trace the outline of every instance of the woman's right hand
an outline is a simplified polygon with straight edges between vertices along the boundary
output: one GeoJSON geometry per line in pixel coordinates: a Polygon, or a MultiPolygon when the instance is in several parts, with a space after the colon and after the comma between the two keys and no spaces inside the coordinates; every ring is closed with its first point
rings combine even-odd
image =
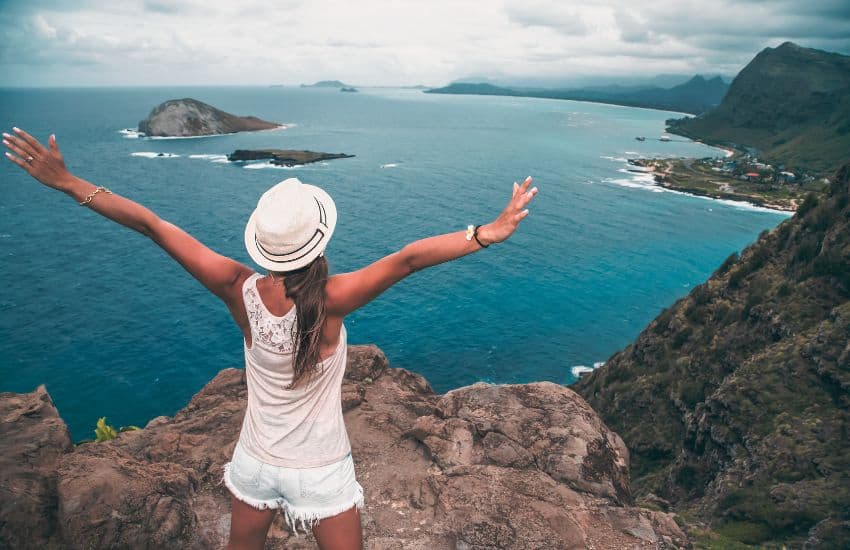
{"type": "Polygon", "coordinates": [[[66,183],[72,177],[65,165],[64,160],[56,143],[55,135],[51,135],[48,140],[49,148],[45,148],[40,142],[26,132],[17,128],[12,128],[17,137],[3,132],[3,144],[15,154],[6,152],[6,156],[30,175],[42,183],[54,189],[63,190],[66,183]]]}
{"type": "Polygon", "coordinates": [[[512,196],[506,207],[494,221],[479,228],[478,236],[482,243],[487,245],[504,241],[514,233],[520,222],[530,213],[526,207],[536,195],[538,191],[537,187],[529,188],[533,179],[529,176],[520,186],[514,181],[512,196]]]}

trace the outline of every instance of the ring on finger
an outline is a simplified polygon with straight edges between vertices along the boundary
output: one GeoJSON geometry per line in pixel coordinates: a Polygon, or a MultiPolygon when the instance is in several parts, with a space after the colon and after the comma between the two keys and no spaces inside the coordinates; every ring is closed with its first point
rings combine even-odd
{"type": "Polygon", "coordinates": [[[25,159],[27,163],[33,163],[31,162],[35,159],[34,158],[33,156],[29,156],[25,159]]]}

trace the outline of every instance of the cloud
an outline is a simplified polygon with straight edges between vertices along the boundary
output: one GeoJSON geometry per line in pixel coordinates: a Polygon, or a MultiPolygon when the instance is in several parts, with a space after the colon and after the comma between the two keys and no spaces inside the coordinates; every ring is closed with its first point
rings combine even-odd
{"type": "Polygon", "coordinates": [[[586,0],[579,2],[444,0],[362,0],[356,3],[292,0],[279,2],[215,0],[141,0],[120,3],[103,0],[0,0],[0,85],[171,84],[293,84],[329,78],[360,84],[440,84],[470,75],[482,75],[497,79],[576,79],[598,75],[651,75],[657,73],[696,73],[733,75],[760,50],[790,39],[803,45],[850,54],[850,4],[845,0],[802,2],[795,0],[659,0],[638,4],[624,0],[586,0]]]}
{"type": "Polygon", "coordinates": [[[506,12],[510,20],[519,25],[529,27],[541,27],[548,28],[567,35],[584,35],[589,31],[578,10],[566,8],[564,3],[542,2],[521,2],[507,7],[506,12]]]}

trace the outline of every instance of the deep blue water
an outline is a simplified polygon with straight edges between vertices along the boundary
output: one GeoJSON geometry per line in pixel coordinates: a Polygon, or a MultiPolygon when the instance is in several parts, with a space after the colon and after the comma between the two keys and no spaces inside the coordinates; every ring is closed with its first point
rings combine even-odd
{"type": "MultiPolygon", "coordinates": [[[[14,124],[43,139],[54,131],[70,168],[79,175],[143,203],[220,252],[248,263],[242,244],[243,226],[262,191],[290,175],[325,188],[337,202],[340,223],[326,253],[335,272],[356,269],[416,239],[488,221],[502,209],[514,181],[531,174],[541,191],[528,218],[512,241],[412,276],[346,320],[351,343],[377,343],[394,365],[421,372],[439,392],[474,382],[572,381],[571,367],[602,361],[629,343],[656,314],[705,278],[727,257],[785,216],[654,189],[622,172],[623,157],[641,155],[717,156],[721,152],[693,142],[634,141],[634,136],[658,137],[672,113],[577,102],[520,98],[431,95],[411,90],[364,90],[354,95],[311,88],[153,88],[0,90],[0,123],[6,131],[14,124]],[[281,131],[181,140],[126,139],[118,130],[136,125],[159,101],[191,96],[231,112],[295,124],[281,131]],[[188,155],[223,155],[236,149],[270,147],[353,153],[357,157],[293,169],[251,169],[188,155]],[[173,158],[133,156],[134,151],[181,155],[173,158]]],[[[115,425],[143,424],[155,415],[172,414],[222,368],[242,366],[241,336],[224,307],[153,244],[42,186],[2,158],[0,190],[0,391],[26,392],[44,382],[76,439],[89,437],[99,415],[115,425]]]]}

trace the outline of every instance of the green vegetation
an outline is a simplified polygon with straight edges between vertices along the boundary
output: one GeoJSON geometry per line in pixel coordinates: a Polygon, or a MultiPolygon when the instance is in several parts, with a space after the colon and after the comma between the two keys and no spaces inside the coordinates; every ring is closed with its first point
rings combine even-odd
{"type": "Polygon", "coordinates": [[[806,169],[821,173],[832,173],[847,161],[850,148],[850,57],[802,47],[788,42],[776,48],[768,48],[759,53],[736,77],[721,104],[701,117],[668,121],[670,131],[709,143],[726,145],[736,148],[756,148],[761,159],[795,169],[806,169]]]}
{"type": "Polygon", "coordinates": [[[757,205],[794,212],[809,194],[821,195],[828,187],[826,183],[806,173],[795,174],[781,171],[777,168],[738,156],[732,159],[634,159],[629,163],[652,171],[658,184],[670,189],[714,198],[749,202],[757,205]],[[758,174],[758,176],[749,176],[745,174],[758,174]]]}
{"type": "Polygon", "coordinates": [[[814,533],[823,548],[843,548],[850,539],[850,421],[850,163],[835,176],[829,189],[820,196],[806,195],[796,215],[763,235],[739,256],[731,255],[706,282],[659,315],[631,345],[608,360],[605,365],[573,385],[627,443],[631,453],[632,487],[638,498],[651,493],[669,502],[676,512],[708,523],[713,531],[697,541],[697,548],[745,548],[746,543],[768,548],[797,547],[814,533]]]}
{"type": "Polygon", "coordinates": [[[141,429],[137,426],[130,426],[122,427],[117,431],[110,425],[106,423],[106,417],[100,417],[96,424],[96,427],[94,431],[96,436],[94,442],[101,442],[113,439],[116,437],[119,432],[132,431],[141,429]]]}

